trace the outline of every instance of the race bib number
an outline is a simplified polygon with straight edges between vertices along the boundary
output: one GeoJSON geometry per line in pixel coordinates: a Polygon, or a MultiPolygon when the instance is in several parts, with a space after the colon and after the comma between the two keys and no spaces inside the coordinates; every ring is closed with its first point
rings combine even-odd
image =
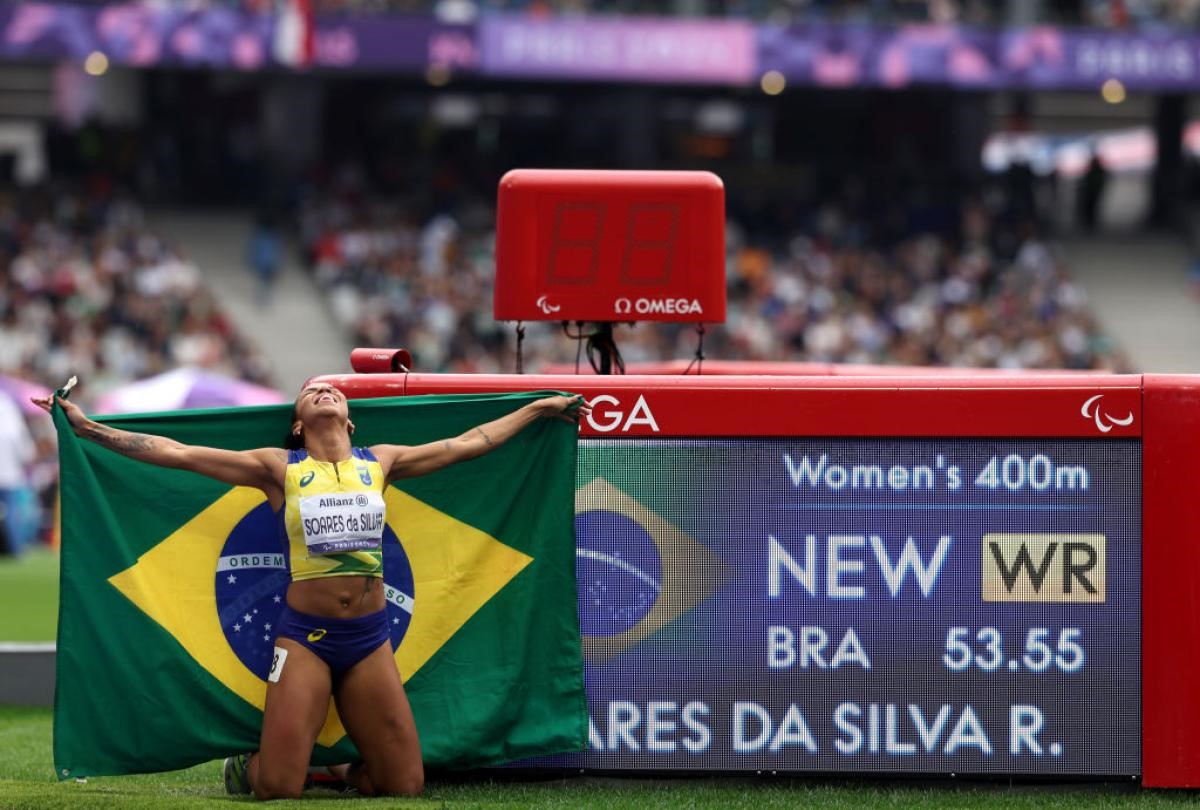
{"type": "Polygon", "coordinates": [[[299,509],[302,528],[309,555],[316,555],[375,549],[381,547],[384,524],[385,505],[381,493],[374,491],[349,493],[319,494],[299,498],[299,509]]]}
{"type": "Polygon", "coordinates": [[[286,649],[275,645],[272,662],[267,681],[274,683],[279,682],[288,653],[286,649]]]}

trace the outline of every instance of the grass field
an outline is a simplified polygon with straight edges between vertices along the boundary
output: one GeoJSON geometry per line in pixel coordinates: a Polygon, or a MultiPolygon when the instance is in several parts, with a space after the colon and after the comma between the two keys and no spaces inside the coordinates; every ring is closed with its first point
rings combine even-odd
{"type": "Polygon", "coordinates": [[[0,558],[0,642],[11,641],[31,642],[38,641],[53,641],[56,636],[58,601],[58,556],[56,552],[40,547],[17,558],[0,558]]]}
{"type": "MultiPolygon", "coordinates": [[[[1011,786],[1006,783],[924,783],[832,782],[828,780],[738,778],[673,780],[585,777],[533,781],[431,780],[424,797],[416,800],[366,799],[314,790],[298,803],[307,808],[362,806],[465,808],[697,808],[701,810],[796,808],[1026,808],[1030,810],[1080,808],[1158,808],[1200,805],[1200,795],[1191,792],[1138,790],[1131,785],[1011,786]]],[[[48,808],[129,808],[133,810],[157,810],[161,808],[219,808],[251,803],[248,798],[224,795],[218,761],[168,774],[93,778],[84,783],[55,781],[52,774],[51,714],[48,709],[0,708],[0,808],[7,810],[42,810],[48,808]]]]}

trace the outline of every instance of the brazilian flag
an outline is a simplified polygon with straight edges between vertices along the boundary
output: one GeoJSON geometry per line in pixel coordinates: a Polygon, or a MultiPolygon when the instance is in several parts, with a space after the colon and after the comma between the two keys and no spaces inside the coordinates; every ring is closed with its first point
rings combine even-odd
{"type": "MultiPolygon", "coordinates": [[[[261,492],[135,461],[77,437],[56,408],[62,483],[61,607],[58,632],[54,735],[54,763],[59,778],[174,770],[257,747],[277,617],[283,607],[289,580],[287,550],[280,546],[274,516],[261,492]]],[[[486,456],[386,488],[385,592],[395,658],[414,711],[425,760],[429,766],[469,767],[582,748],[588,736],[575,580],[574,497],[576,430],[559,419],[541,419],[486,456]]],[[[541,395],[523,394],[412,397],[353,401],[354,444],[416,444],[452,437],[514,410],[541,395]]],[[[281,444],[290,426],[290,405],[99,418],[115,428],[170,437],[181,442],[240,450],[281,444]]],[[[319,764],[353,760],[357,755],[331,703],[313,758],[319,764]]]]}

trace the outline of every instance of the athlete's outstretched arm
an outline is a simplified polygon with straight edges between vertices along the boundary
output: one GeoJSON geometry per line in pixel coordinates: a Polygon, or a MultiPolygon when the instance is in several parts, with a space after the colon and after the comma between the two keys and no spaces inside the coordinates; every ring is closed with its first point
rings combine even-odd
{"type": "Polygon", "coordinates": [[[504,416],[471,429],[457,437],[415,446],[383,445],[374,446],[372,450],[388,474],[388,480],[418,476],[441,469],[452,464],[481,456],[505,443],[529,424],[541,418],[556,417],[574,423],[579,417],[590,413],[590,406],[582,396],[556,395],[534,401],[504,416]]]}
{"type": "MultiPolygon", "coordinates": [[[[231,485],[257,487],[270,496],[281,489],[286,460],[286,450],[270,448],[244,451],[236,451],[184,444],[164,437],[121,430],[98,423],[88,418],[78,406],[60,397],[55,397],[76,435],[131,458],[159,466],[192,471],[231,485]]],[[[33,398],[34,403],[48,412],[51,408],[51,397],[33,398]]]]}

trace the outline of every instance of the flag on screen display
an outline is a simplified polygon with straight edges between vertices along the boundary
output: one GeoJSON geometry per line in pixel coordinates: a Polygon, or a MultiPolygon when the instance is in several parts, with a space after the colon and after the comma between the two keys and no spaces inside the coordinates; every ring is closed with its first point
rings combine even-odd
{"type": "MultiPolygon", "coordinates": [[[[258,747],[265,682],[274,648],[272,628],[287,596],[288,567],[269,506],[258,490],[224,485],[193,473],[156,468],[77,438],[56,408],[62,483],[61,591],[54,726],[54,761],[59,778],[172,770],[258,747]]],[[[576,597],[574,525],[575,428],[559,420],[543,419],[487,456],[388,487],[384,558],[388,618],[397,662],[412,704],[427,765],[456,767],[492,764],[532,755],[583,748],[587,727],[576,597]]],[[[367,400],[352,403],[356,444],[415,444],[453,436],[534,400],[536,393],[367,400]]],[[[290,405],[102,418],[111,427],[171,437],[184,443],[239,449],[279,445],[289,426],[290,405]]],[[[357,755],[331,705],[313,760],[325,764],[353,759],[357,755]]]]}

